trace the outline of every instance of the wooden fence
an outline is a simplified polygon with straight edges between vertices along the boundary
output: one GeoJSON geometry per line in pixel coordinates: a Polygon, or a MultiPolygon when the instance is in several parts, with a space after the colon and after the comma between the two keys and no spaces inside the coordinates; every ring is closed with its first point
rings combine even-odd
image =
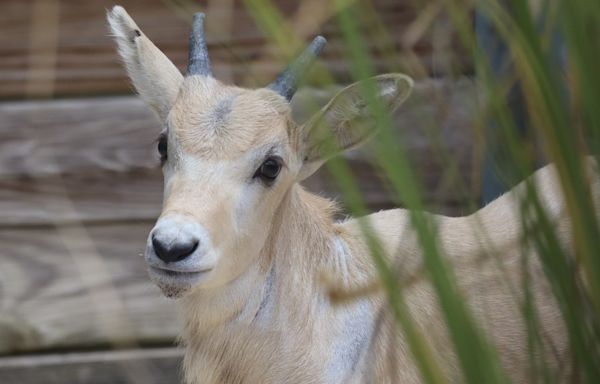
{"type": "MultiPolygon", "coordinates": [[[[0,92],[0,99],[9,99],[46,96],[48,88],[44,83],[50,77],[52,95],[69,96],[129,93],[130,87],[117,56],[105,22],[105,11],[116,3],[123,5],[144,31],[182,70],[186,67],[187,45],[192,12],[202,10],[207,13],[207,42],[215,74],[220,79],[240,85],[261,85],[270,80],[286,64],[281,49],[262,33],[242,0],[219,0],[203,1],[181,0],[104,0],[88,1],[66,0],[5,0],[0,5],[0,92]]],[[[453,73],[470,73],[472,64],[468,53],[461,47],[440,5],[434,2],[415,8],[417,3],[404,0],[376,0],[365,2],[359,23],[368,35],[368,48],[379,73],[402,69],[417,77],[438,76],[453,73]],[[389,56],[390,50],[399,54],[389,56]]],[[[350,79],[341,33],[337,24],[332,1],[312,0],[297,1],[279,0],[273,2],[289,22],[289,28],[299,43],[321,33],[330,41],[319,62],[339,81],[346,82],[350,79]]]]}

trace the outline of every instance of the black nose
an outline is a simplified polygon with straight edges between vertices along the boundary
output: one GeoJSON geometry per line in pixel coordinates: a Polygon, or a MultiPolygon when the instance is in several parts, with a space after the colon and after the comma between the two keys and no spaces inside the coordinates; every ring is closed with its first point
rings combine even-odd
{"type": "Polygon", "coordinates": [[[156,255],[162,260],[167,263],[170,262],[176,262],[184,259],[194,252],[198,246],[199,241],[195,239],[189,241],[175,242],[167,243],[163,242],[155,236],[152,236],[152,242],[156,255]]]}

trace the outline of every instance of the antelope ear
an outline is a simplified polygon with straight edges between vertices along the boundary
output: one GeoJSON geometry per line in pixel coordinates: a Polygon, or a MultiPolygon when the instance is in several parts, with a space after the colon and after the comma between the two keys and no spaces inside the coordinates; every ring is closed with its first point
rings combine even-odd
{"type": "Polygon", "coordinates": [[[164,121],[175,100],[184,77],[175,66],[143,33],[122,6],[114,6],[107,14],[107,19],[114,38],[118,46],[119,53],[125,64],[129,76],[141,98],[155,111],[160,119],[164,121]]]}
{"type": "Polygon", "coordinates": [[[409,95],[413,87],[413,80],[408,76],[401,74],[384,74],[355,83],[339,91],[326,106],[301,127],[304,141],[304,163],[299,175],[299,180],[306,178],[316,171],[326,160],[346,150],[354,148],[362,144],[374,135],[377,130],[376,118],[371,112],[365,97],[374,90],[374,94],[378,101],[384,105],[390,113],[399,107],[409,95]]]}

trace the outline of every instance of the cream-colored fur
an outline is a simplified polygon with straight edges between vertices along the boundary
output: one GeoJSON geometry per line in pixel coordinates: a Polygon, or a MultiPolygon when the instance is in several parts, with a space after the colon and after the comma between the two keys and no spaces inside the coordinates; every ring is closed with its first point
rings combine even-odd
{"type": "Polygon", "coordinates": [[[119,53],[123,59],[130,77],[143,100],[156,112],[160,120],[164,121],[174,101],[184,77],[175,66],[143,33],[133,20],[121,6],[115,6],[109,14],[108,20],[113,36],[118,44],[119,53]]]}
{"type": "MultiPolygon", "coordinates": [[[[170,155],[163,169],[165,176],[165,196],[162,217],[182,217],[203,226],[215,266],[206,280],[182,290],[172,291],[162,286],[167,295],[178,296],[186,325],[180,339],[186,349],[184,368],[187,383],[419,383],[420,376],[401,332],[396,325],[380,290],[339,305],[333,304],[322,281],[324,276],[339,289],[351,291],[377,282],[377,274],[357,220],[369,220],[400,277],[411,312],[448,378],[454,381],[463,381],[430,282],[422,276],[423,259],[406,210],[398,209],[378,212],[361,219],[334,221],[335,205],[306,191],[297,183],[318,168],[330,155],[327,130],[335,140],[338,151],[358,145],[374,133],[372,121],[355,84],[342,91],[323,111],[303,126],[294,125],[286,99],[267,89],[249,90],[223,85],[212,77],[196,76],[183,77],[159,50],[150,42],[121,7],[114,7],[107,16],[135,88],[165,123],[170,155]],[[267,187],[252,179],[253,172],[269,150],[278,154],[285,164],[275,184],[267,187]]],[[[491,339],[509,376],[516,382],[529,382],[527,335],[520,308],[522,298],[522,233],[517,198],[525,189],[522,184],[473,215],[459,218],[430,215],[437,226],[441,245],[472,311],[491,339]]],[[[543,329],[544,355],[559,381],[568,382],[572,374],[566,334],[559,312],[534,252],[528,249],[532,290],[543,329]]],[[[570,226],[555,170],[551,165],[537,172],[532,179],[565,247],[570,249],[570,226]]],[[[407,97],[413,82],[404,75],[384,75],[373,79],[381,102],[393,110],[407,97]]],[[[599,184],[594,177],[593,195],[598,202],[599,184]]]]}

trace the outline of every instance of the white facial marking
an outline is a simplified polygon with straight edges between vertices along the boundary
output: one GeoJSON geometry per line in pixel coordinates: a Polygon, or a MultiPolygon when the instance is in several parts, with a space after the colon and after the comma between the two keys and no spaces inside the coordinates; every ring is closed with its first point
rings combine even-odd
{"type": "Polygon", "coordinates": [[[150,277],[163,291],[167,297],[177,297],[189,289],[195,284],[205,280],[216,266],[217,256],[212,246],[210,237],[202,226],[186,216],[173,214],[160,218],[148,237],[145,258],[149,268],[150,277]],[[168,247],[178,243],[198,242],[197,246],[190,255],[178,261],[166,262],[157,255],[153,245],[153,237],[168,247]]]}

